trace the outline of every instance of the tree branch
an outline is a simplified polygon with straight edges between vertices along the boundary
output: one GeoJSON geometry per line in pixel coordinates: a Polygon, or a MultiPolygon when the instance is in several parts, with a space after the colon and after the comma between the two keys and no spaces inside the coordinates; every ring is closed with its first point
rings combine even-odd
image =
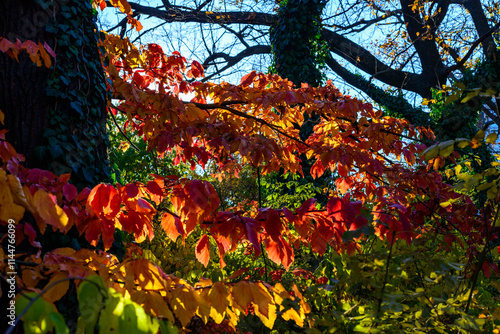
{"type": "Polygon", "coordinates": [[[235,56],[229,56],[228,54],[220,52],[211,54],[203,63],[203,66],[206,70],[210,65],[210,63],[215,64],[216,59],[220,58],[224,59],[227,63],[225,66],[216,72],[209,75],[202,79],[202,82],[205,82],[215,76],[221,73],[227,69],[233,66],[239,62],[243,59],[250,56],[260,54],[266,54],[271,52],[271,47],[267,45],[254,45],[256,46],[251,46],[245,49],[235,56]]]}
{"type": "Polygon", "coordinates": [[[456,64],[446,69],[446,73],[449,73],[455,70],[462,68],[467,60],[471,57],[474,51],[477,47],[477,46],[490,37],[499,27],[500,29],[500,22],[498,22],[498,23],[473,43],[464,57],[456,64]]]}

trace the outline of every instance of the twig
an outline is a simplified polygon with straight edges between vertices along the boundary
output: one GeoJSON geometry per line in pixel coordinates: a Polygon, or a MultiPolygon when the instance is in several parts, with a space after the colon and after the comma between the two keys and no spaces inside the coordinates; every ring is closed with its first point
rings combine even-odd
{"type": "MultiPolygon", "coordinates": [[[[110,113],[114,123],[120,132],[134,149],[138,152],[141,150],[126,136],[126,135],[123,131],[118,124],[116,119],[112,112],[110,113]]],[[[111,106],[112,108],[121,112],[123,112],[122,110],[112,105],[111,106]]]]}

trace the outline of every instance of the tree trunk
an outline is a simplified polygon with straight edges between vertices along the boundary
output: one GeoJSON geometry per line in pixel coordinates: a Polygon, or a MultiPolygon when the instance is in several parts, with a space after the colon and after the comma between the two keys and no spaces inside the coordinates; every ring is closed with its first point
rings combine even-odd
{"type": "Polygon", "coordinates": [[[27,167],[52,170],[55,174],[72,173],[71,181],[80,189],[108,179],[107,139],[105,130],[106,114],[106,97],[104,77],[97,47],[98,40],[90,1],[82,0],[51,0],[39,1],[25,0],[0,1],[0,36],[8,39],[13,42],[18,39],[22,42],[30,40],[36,43],[47,43],[55,52],[57,56],[51,68],[37,67],[29,58],[25,52],[19,55],[19,62],[0,52],[0,109],[5,113],[5,127],[8,131],[7,138],[19,152],[25,154],[27,167]]]}

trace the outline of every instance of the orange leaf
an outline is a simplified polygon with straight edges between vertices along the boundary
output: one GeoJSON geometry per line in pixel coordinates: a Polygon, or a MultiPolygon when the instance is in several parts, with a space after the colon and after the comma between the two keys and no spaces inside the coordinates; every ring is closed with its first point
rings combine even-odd
{"type": "Polygon", "coordinates": [[[43,60],[44,60],[44,65],[48,68],[52,67],[51,66],[51,60],[49,55],[46,51],[41,43],[38,44],[39,48],[39,51],[43,60]]]}
{"type": "Polygon", "coordinates": [[[240,87],[241,86],[245,87],[250,85],[253,81],[253,79],[257,76],[256,71],[252,71],[252,72],[248,74],[243,77],[240,83],[240,87]]]}
{"type": "Polygon", "coordinates": [[[169,238],[173,241],[175,242],[179,235],[184,235],[184,232],[182,224],[179,218],[168,212],[167,212],[162,215],[161,225],[169,238]]]}
{"type": "Polygon", "coordinates": [[[208,235],[204,234],[197,243],[196,248],[196,257],[200,263],[201,263],[206,267],[207,267],[209,260],[210,256],[209,249],[209,240],[208,235]]]}
{"type": "Polygon", "coordinates": [[[135,302],[143,307],[145,311],[154,315],[157,317],[162,317],[168,319],[171,323],[176,322],[173,315],[165,301],[158,293],[150,291],[138,291],[131,295],[131,299],[135,302]]]}
{"type": "Polygon", "coordinates": [[[199,308],[204,306],[204,302],[198,294],[194,291],[193,287],[186,285],[178,285],[172,292],[171,307],[176,317],[180,321],[183,326],[187,326],[191,319],[196,313],[199,308]]]}
{"type": "Polygon", "coordinates": [[[126,14],[133,14],[130,4],[126,1],[128,0],[110,0],[110,2],[113,6],[117,8],[121,11],[126,14]]]}
{"type": "Polygon", "coordinates": [[[245,312],[248,305],[252,303],[253,299],[252,290],[249,285],[250,283],[246,281],[240,281],[232,287],[232,295],[234,303],[232,303],[233,309],[235,306],[239,308],[240,312],[245,312]]]}

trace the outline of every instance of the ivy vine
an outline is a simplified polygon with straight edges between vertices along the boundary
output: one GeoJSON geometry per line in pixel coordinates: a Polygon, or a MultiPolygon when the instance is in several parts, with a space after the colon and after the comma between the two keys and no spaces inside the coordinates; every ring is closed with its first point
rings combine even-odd
{"type": "MultiPolygon", "coordinates": [[[[73,183],[79,188],[94,185],[100,182],[109,180],[110,172],[106,148],[108,143],[106,131],[106,105],[107,95],[104,74],[97,47],[99,38],[95,23],[95,12],[89,0],[76,0],[69,2],[61,2],[54,20],[46,26],[46,32],[54,36],[56,42],[55,49],[57,57],[47,84],[46,92],[48,96],[53,98],[53,106],[46,117],[48,125],[39,146],[35,149],[41,166],[45,165],[56,174],[71,173],[73,183]]],[[[38,4],[45,9],[53,5],[48,1],[37,0],[38,4]]]]}
{"type": "Polygon", "coordinates": [[[270,39],[272,47],[273,62],[271,66],[271,72],[281,74],[279,75],[290,80],[299,87],[301,83],[307,83],[312,86],[320,86],[324,81],[324,76],[322,70],[325,65],[325,60],[329,53],[327,43],[322,39],[321,32],[322,28],[321,21],[321,14],[325,6],[327,1],[323,0],[284,0],[280,2],[277,17],[275,22],[270,29],[270,39]]]}

